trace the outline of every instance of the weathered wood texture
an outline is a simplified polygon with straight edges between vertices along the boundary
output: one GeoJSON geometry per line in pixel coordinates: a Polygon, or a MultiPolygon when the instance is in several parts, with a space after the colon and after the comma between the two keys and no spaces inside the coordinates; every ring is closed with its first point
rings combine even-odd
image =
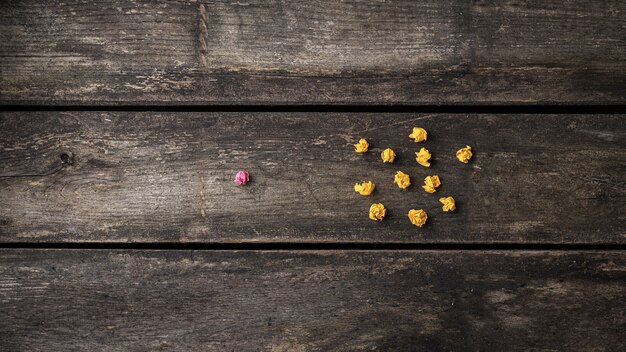
{"type": "Polygon", "coordinates": [[[211,242],[252,241],[497,242],[576,243],[626,243],[625,182],[626,153],[624,115],[505,115],[278,113],[41,112],[5,112],[0,115],[0,241],[26,241],[136,241],[211,242]],[[431,218],[422,230],[410,224],[406,215],[410,208],[425,208],[431,218]],[[369,204],[380,201],[388,207],[388,216],[381,224],[367,219],[369,204]],[[443,184],[434,195],[425,193],[421,187],[425,175],[439,174],[443,184]],[[420,167],[414,160],[414,152],[424,145],[434,154],[431,168],[420,167]],[[355,181],[373,180],[377,188],[372,197],[362,197],[352,190],[355,181]],[[396,169],[411,174],[413,185],[404,192],[392,183],[396,169]],[[428,142],[416,144],[407,136],[414,125],[424,126],[430,133],[428,142]],[[474,148],[475,156],[468,166],[457,161],[454,152],[468,143],[474,148]],[[251,172],[252,182],[245,187],[236,187],[231,180],[240,168],[251,172]],[[453,195],[458,202],[458,212],[442,213],[439,197],[453,195]],[[352,144],[361,136],[370,140],[371,152],[364,155],[354,153],[352,144]],[[398,161],[391,165],[380,162],[380,150],[391,146],[398,154],[398,161]]]}
{"type": "Polygon", "coordinates": [[[623,351],[626,344],[626,284],[626,252],[379,252],[239,252],[4,250],[0,252],[0,351],[66,351],[70,350],[109,351],[330,351],[365,350],[387,351],[566,350],[623,351]]]}
{"type": "Polygon", "coordinates": [[[527,103],[624,103],[626,99],[626,15],[626,2],[618,0],[585,1],[497,0],[351,1],[247,1],[243,2],[149,1],[29,1],[4,1],[0,5],[0,104],[158,104],[357,103],[407,103],[411,104],[488,103],[504,104],[527,103]]]}

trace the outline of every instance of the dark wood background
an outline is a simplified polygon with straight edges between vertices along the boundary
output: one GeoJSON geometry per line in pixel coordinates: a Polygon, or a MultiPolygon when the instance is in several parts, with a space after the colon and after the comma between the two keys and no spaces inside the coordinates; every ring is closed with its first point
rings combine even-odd
{"type": "Polygon", "coordinates": [[[626,2],[614,0],[549,2],[536,0],[310,1],[29,1],[0,1],[0,351],[255,351],[572,350],[623,351],[626,347],[626,62],[626,2]],[[434,162],[429,170],[416,165],[413,154],[418,146],[407,137],[413,125],[427,128],[434,162]],[[421,229],[410,225],[405,213],[416,207],[428,210],[429,223],[421,229]],[[426,174],[439,174],[444,185],[432,196],[418,187],[426,174]],[[366,218],[370,202],[383,202],[390,210],[381,224],[366,218]],[[358,197],[351,187],[360,180],[373,180],[378,188],[371,198],[358,197]],[[413,185],[404,192],[391,183],[396,169],[411,174],[413,185]],[[467,166],[456,161],[454,152],[468,143],[474,148],[475,156],[467,166]],[[441,213],[438,197],[452,194],[457,200],[458,212],[441,213]],[[233,174],[242,168],[251,172],[252,182],[244,188],[232,185],[233,174]],[[389,146],[399,154],[396,164],[381,164],[378,153],[389,146]],[[361,137],[369,139],[372,153],[355,154],[352,145],[361,137]]]}
{"type": "Polygon", "coordinates": [[[607,103],[625,103],[626,61],[625,18],[626,2],[618,0],[583,1],[506,0],[288,1],[159,1],[105,0],[95,3],[72,0],[21,0],[2,2],[0,10],[0,50],[2,54],[2,100],[6,103],[113,105],[118,104],[274,104],[279,103],[428,104],[607,103]]]}

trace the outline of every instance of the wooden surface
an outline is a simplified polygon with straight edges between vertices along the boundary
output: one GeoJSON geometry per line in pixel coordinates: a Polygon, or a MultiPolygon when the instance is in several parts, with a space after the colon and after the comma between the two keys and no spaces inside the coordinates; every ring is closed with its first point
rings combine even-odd
{"type": "Polygon", "coordinates": [[[29,0],[0,3],[0,104],[69,104],[92,105],[138,104],[299,104],[304,103],[403,104],[624,104],[626,100],[626,35],[626,2],[613,0],[585,1],[497,0],[351,1],[178,1],[104,1],[94,2],[29,0]]]}
{"type": "Polygon", "coordinates": [[[626,351],[626,109],[626,1],[459,0],[257,1],[20,0],[0,2],[0,351],[465,351],[626,351]],[[411,225],[406,215],[410,208],[424,208],[430,216],[424,229],[411,225]],[[381,224],[368,219],[367,212],[372,202],[384,202],[389,212],[381,224]],[[424,145],[434,154],[431,169],[416,165],[413,153],[424,145]],[[439,174],[443,185],[433,196],[420,188],[425,175],[439,174]],[[374,180],[376,192],[367,199],[352,191],[355,181],[374,180]],[[410,174],[413,185],[404,192],[391,183],[396,169],[410,174]],[[454,152],[469,143],[475,156],[467,166],[455,160],[454,152]],[[428,142],[416,145],[407,136],[414,125],[429,131],[428,142]],[[443,214],[438,198],[454,195],[459,211],[443,214]],[[379,152],[389,146],[399,154],[396,164],[382,164],[379,152]],[[233,186],[234,173],[248,169],[252,181],[245,187],[233,186]],[[352,144],[362,137],[370,141],[371,153],[354,154],[352,144]]]}
{"type": "Polygon", "coordinates": [[[9,112],[0,114],[0,239],[4,242],[80,242],[84,241],[177,242],[287,241],[302,242],[464,242],[565,243],[624,243],[626,237],[624,172],[626,165],[624,115],[521,115],[290,113],[9,112]],[[406,215],[411,208],[423,208],[430,214],[427,226],[421,229],[411,225],[406,215]],[[381,201],[390,210],[382,224],[368,219],[369,204],[381,201]],[[443,184],[434,195],[425,193],[421,187],[425,175],[439,174],[443,184]],[[432,166],[427,169],[416,164],[414,152],[424,145],[434,154],[432,166]],[[377,189],[371,197],[363,197],[353,191],[355,181],[374,180],[377,189]],[[396,169],[411,174],[413,185],[404,192],[392,183],[396,169]],[[429,141],[417,144],[407,137],[414,125],[424,126],[429,132],[429,141]],[[456,161],[455,150],[468,144],[474,148],[475,156],[468,165],[456,161]],[[438,198],[451,195],[458,201],[458,212],[443,213],[438,198]],[[244,188],[233,185],[234,174],[241,169],[250,171],[252,182],[244,188]],[[372,151],[364,155],[354,153],[352,144],[362,137],[369,139],[372,151]],[[382,164],[379,151],[387,147],[395,149],[399,157],[394,164],[382,164]]]}
{"type": "Polygon", "coordinates": [[[558,252],[336,251],[305,252],[128,251],[0,250],[0,332],[0,351],[67,351],[70,344],[75,350],[138,351],[321,351],[508,350],[565,350],[622,351],[625,344],[626,252],[558,252]]]}

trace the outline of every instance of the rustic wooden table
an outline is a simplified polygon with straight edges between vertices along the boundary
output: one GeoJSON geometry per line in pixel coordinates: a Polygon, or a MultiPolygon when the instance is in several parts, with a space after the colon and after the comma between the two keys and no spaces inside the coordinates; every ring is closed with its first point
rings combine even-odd
{"type": "Polygon", "coordinates": [[[613,0],[552,2],[536,0],[306,1],[39,1],[0,2],[0,351],[101,351],[596,350],[626,350],[626,38],[626,2],[613,0]],[[412,154],[419,146],[407,139],[412,126],[426,127],[434,163],[429,170],[416,165],[412,154]],[[444,184],[434,196],[424,193],[418,185],[426,174],[438,174],[444,184]],[[425,208],[430,216],[425,228],[412,227],[405,215],[410,208],[425,208]],[[378,188],[369,200],[353,192],[354,181],[373,179],[378,188]],[[371,202],[383,202],[390,211],[379,224],[366,218],[371,202]],[[414,185],[401,192],[392,182],[396,169],[411,174],[414,185]],[[468,143],[474,148],[475,156],[467,166],[456,161],[454,151],[468,143]],[[459,211],[444,214],[437,199],[443,194],[456,197],[459,211]],[[244,187],[233,186],[233,175],[242,168],[251,172],[252,182],[244,187]],[[379,152],[388,146],[396,150],[399,159],[392,165],[380,163],[379,152]],[[355,154],[352,145],[362,136],[370,141],[371,153],[355,154]]]}

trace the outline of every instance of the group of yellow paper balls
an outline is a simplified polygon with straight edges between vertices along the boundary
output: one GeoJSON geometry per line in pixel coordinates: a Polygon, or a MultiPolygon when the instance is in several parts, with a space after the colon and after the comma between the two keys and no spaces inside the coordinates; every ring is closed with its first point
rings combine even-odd
{"type": "MultiPolygon", "coordinates": [[[[425,224],[428,217],[427,213],[422,209],[412,209],[407,213],[411,223],[417,227],[421,227],[425,224]]],[[[386,213],[386,209],[382,203],[376,203],[370,205],[369,214],[369,219],[376,221],[382,221],[386,213]]],[[[434,193],[441,184],[440,178],[436,175],[426,176],[422,188],[428,193],[434,193]]],[[[361,195],[366,196],[371,195],[375,188],[375,184],[371,181],[359,183],[354,184],[354,190],[361,195]]],[[[410,176],[402,171],[397,171],[394,177],[394,182],[400,189],[406,189],[411,185],[410,176]]],[[[415,153],[417,163],[425,167],[430,167],[430,159],[432,155],[427,149],[422,147],[419,151],[415,153]]],[[[428,135],[426,129],[419,127],[414,127],[412,133],[408,136],[417,143],[426,141],[428,135]]],[[[473,155],[470,146],[467,146],[456,151],[456,156],[459,161],[467,164],[473,155]]],[[[456,207],[454,198],[450,196],[440,198],[439,201],[443,204],[442,209],[445,212],[455,211],[456,207]]],[[[391,148],[386,148],[381,153],[381,158],[384,163],[393,163],[396,157],[396,153],[391,148]]],[[[356,153],[364,153],[368,151],[369,147],[368,141],[362,138],[354,146],[356,153]]]]}

